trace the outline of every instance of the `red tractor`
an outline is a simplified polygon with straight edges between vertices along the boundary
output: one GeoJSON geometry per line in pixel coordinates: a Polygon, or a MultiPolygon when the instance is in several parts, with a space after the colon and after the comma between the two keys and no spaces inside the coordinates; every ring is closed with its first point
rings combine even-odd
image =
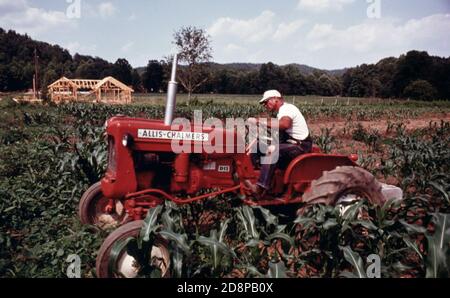
{"type": "MultiPolygon", "coordinates": [[[[181,128],[175,131],[171,125],[176,91],[175,62],[169,89],[165,121],[116,116],[106,121],[106,131],[108,142],[108,166],[105,174],[101,181],[91,186],[82,196],[79,206],[79,213],[82,223],[102,227],[121,226],[106,239],[99,252],[97,260],[97,276],[102,277],[110,276],[108,261],[112,246],[119,240],[138,235],[143,219],[150,208],[163,204],[165,200],[170,200],[178,204],[185,204],[210,198],[220,194],[233,193],[238,195],[245,204],[264,206],[286,205],[300,203],[317,203],[334,204],[357,197],[366,199],[375,204],[384,204],[386,192],[392,192],[392,187],[380,184],[370,173],[356,165],[357,155],[322,154],[316,146],[312,153],[299,156],[290,162],[286,168],[276,170],[271,190],[264,200],[252,200],[244,184],[245,180],[256,181],[259,176],[259,169],[255,168],[248,152],[238,153],[208,153],[204,151],[196,153],[174,153],[171,144],[172,140],[187,132],[181,128]],[[197,194],[208,190],[213,190],[201,195],[197,194]]],[[[214,144],[217,131],[212,135],[213,128],[209,127],[192,125],[189,141],[193,149],[207,139],[214,144]]],[[[125,251],[117,266],[124,276],[133,276],[128,269],[132,261],[125,251]]],[[[241,135],[236,129],[223,129],[218,132],[223,136],[222,140],[230,139],[237,140],[241,135]]],[[[168,258],[168,251],[161,241],[153,253],[168,258]]],[[[224,142],[222,152],[236,152],[235,148],[227,148],[224,142]]],[[[163,273],[168,270],[163,268],[163,273]]]]}

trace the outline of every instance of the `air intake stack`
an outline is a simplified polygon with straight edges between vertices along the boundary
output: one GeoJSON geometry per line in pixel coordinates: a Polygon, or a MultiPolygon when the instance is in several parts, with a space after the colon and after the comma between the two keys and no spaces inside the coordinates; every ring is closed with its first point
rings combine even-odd
{"type": "Polygon", "coordinates": [[[165,113],[164,124],[168,126],[172,124],[174,112],[176,104],[177,83],[176,81],[177,59],[177,54],[175,54],[173,60],[171,76],[171,78],[168,84],[167,94],[166,107],[165,113]]]}

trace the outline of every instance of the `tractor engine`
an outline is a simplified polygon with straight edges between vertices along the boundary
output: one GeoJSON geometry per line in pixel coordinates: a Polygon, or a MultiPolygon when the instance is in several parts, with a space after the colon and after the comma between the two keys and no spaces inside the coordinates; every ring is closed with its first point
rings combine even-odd
{"type": "Polygon", "coordinates": [[[177,156],[176,155],[173,165],[173,171],[171,183],[171,191],[177,193],[185,191],[188,194],[192,194],[196,193],[203,188],[222,188],[229,187],[234,185],[233,178],[233,166],[232,159],[217,156],[195,155],[183,153],[177,156]]]}
{"type": "Polygon", "coordinates": [[[225,158],[222,156],[182,153],[177,155],[160,153],[153,153],[135,152],[134,159],[138,189],[158,188],[173,193],[177,193],[196,194],[200,189],[207,188],[216,188],[229,187],[233,185],[233,175],[234,169],[232,159],[225,158]]]}

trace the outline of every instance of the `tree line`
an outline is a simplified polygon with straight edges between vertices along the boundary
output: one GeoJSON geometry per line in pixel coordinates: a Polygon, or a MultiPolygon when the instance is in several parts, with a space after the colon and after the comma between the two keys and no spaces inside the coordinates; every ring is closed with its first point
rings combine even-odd
{"type": "Polygon", "coordinates": [[[18,34],[13,30],[6,31],[0,28],[0,92],[23,91],[32,88],[35,69],[35,55],[36,53],[38,64],[38,85],[42,93],[45,94],[48,85],[63,76],[70,78],[95,79],[101,79],[107,76],[112,76],[118,79],[127,85],[140,87],[140,75],[132,67],[126,59],[118,59],[114,64],[98,57],[76,54],[72,56],[68,51],[57,45],[51,45],[47,43],[32,40],[29,36],[18,34]]]}
{"type": "MultiPolygon", "coordinates": [[[[180,92],[194,91],[200,93],[245,94],[259,94],[268,89],[277,89],[287,95],[304,95],[403,98],[430,100],[435,99],[450,99],[450,57],[446,58],[431,56],[426,52],[411,51],[397,58],[386,58],[375,64],[365,64],[347,69],[340,74],[316,69],[307,72],[296,64],[280,66],[270,62],[259,65],[243,64],[239,67],[235,67],[208,62],[201,62],[201,83],[193,90],[187,90],[190,82],[179,85],[180,92]]],[[[32,40],[29,36],[18,34],[12,30],[6,31],[0,28],[0,92],[21,91],[31,88],[34,72],[34,52],[36,51],[39,63],[39,87],[44,95],[48,85],[62,76],[70,78],[100,79],[111,75],[133,88],[137,92],[164,92],[170,75],[170,58],[149,61],[147,66],[141,69],[133,69],[126,59],[119,59],[113,64],[101,58],[78,54],[72,55],[60,46],[32,40]]],[[[188,63],[180,66],[180,78],[185,71],[188,75],[189,68],[193,65],[188,63]]]]}
{"type": "MultiPolygon", "coordinates": [[[[427,100],[450,100],[450,58],[444,58],[432,56],[423,51],[411,51],[397,58],[392,57],[383,59],[375,64],[365,64],[352,68],[347,69],[341,74],[334,74],[330,71],[314,70],[306,73],[297,65],[280,66],[271,62],[262,64],[256,69],[251,66],[235,68],[225,68],[213,63],[205,63],[206,74],[209,79],[197,89],[198,93],[245,94],[259,94],[269,89],[276,89],[287,95],[309,95],[363,97],[398,98],[405,98],[427,100]]],[[[159,90],[163,91],[167,83],[165,79],[170,69],[167,62],[151,60],[143,72],[144,78],[144,85],[151,90],[159,90]]]]}

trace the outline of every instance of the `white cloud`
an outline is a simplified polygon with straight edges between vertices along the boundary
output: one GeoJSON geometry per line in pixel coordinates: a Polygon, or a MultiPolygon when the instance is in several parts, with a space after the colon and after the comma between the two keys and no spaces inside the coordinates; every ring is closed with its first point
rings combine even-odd
{"type": "Polygon", "coordinates": [[[366,19],[361,23],[348,26],[329,23],[313,23],[302,20],[290,20],[278,23],[274,12],[266,11],[254,18],[244,19],[220,18],[209,27],[208,32],[212,37],[214,52],[214,59],[218,62],[245,62],[264,63],[270,61],[280,64],[300,63],[327,69],[333,69],[353,66],[363,63],[374,63],[385,57],[398,56],[414,49],[428,51],[431,55],[450,56],[450,43],[448,37],[450,30],[450,14],[436,14],[421,18],[402,21],[388,18],[376,19],[366,19]]]}
{"type": "Polygon", "coordinates": [[[224,48],[224,52],[226,55],[233,56],[233,55],[235,56],[245,54],[247,54],[247,52],[245,48],[241,46],[237,45],[233,43],[229,43],[231,44],[227,44],[224,48]]]}
{"type": "Polygon", "coordinates": [[[330,24],[316,24],[306,36],[306,47],[303,43],[297,45],[297,49],[304,49],[316,57],[323,57],[322,63],[330,64],[334,67],[350,66],[364,62],[371,63],[388,56],[397,56],[412,49],[425,50],[435,55],[448,56],[450,52],[450,44],[448,40],[448,32],[450,32],[450,14],[437,14],[418,19],[412,19],[403,23],[390,19],[385,18],[380,20],[368,20],[360,24],[341,29],[336,28],[330,24]],[[359,61],[358,63],[348,61],[359,61]],[[334,53],[331,55],[326,53],[334,53]]]}
{"type": "Polygon", "coordinates": [[[278,27],[273,36],[273,39],[277,41],[281,41],[286,39],[296,33],[300,27],[301,28],[305,23],[305,20],[297,20],[287,24],[283,23],[279,24],[278,27]]]}
{"type": "Polygon", "coordinates": [[[14,1],[8,0],[0,0],[0,11],[2,15],[5,14],[17,12],[21,11],[25,8],[26,4],[24,0],[18,0],[14,1]]]}
{"type": "Polygon", "coordinates": [[[130,51],[133,47],[134,46],[134,42],[130,41],[132,42],[129,42],[122,46],[121,49],[122,52],[126,52],[130,51]]]}
{"type": "Polygon", "coordinates": [[[44,32],[51,29],[58,28],[64,28],[75,24],[73,19],[67,18],[65,12],[48,10],[32,7],[24,0],[11,1],[5,0],[0,0],[0,26],[6,28],[10,28],[22,33],[34,34],[44,32]]]}
{"type": "Polygon", "coordinates": [[[236,19],[225,17],[219,18],[212,26],[207,29],[208,33],[213,37],[220,37],[227,36],[237,38],[249,42],[258,42],[263,40],[268,37],[270,37],[273,32],[273,27],[272,23],[275,15],[272,11],[265,10],[261,14],[255,18],[246,20],[236,19]]]}
{"type": "Polygon", "coordinates": [[[374,21],[370,20],[360,24],[343,29],[336,29],[333,25],[327,24],[316,24],[308,34],[307,39],[310,45],[309,48],[313,50],[317,50],[325,48],[342,48],[356,52],[364,52],[380,48],[391,49],[406,49],[428,44],[430,48],[434,48],[433,45],[439,44],[446,47],[450,52],[450,46],[447,40],[450,29],[450,14],[435,14],[418,20],[414,19],[410,20],[403,24],[398,24],[395,21],[386,19],[374,21]]]}
{"type": "Polygon", "coordinates": [[[340,11],[346,5],[353,3],[356,0],[299,0],[297,7],[298,9],[303,10],[318,12],[332,10],[336,10],[340,11]]]}
{"type": "Polygon", "coordinates": [[[98,5],[98,9],[99,15],[103,18],[107,18],[115,15],[117,11],[117,9],[112,2],[104,2],[98,5]]]}
{"type": "Polygon", "coordinates": [[[214,58],[222,62],[226,61],[231,62],[243,61],[248,62],[259,62],[273,60],[273,56],[285,56],[279,52],[284,52],[291,48],[292,42],[287,42],[288,39],[293,38],[298,39],[301,35],[300,31],[306,22],[305,20],[296,20],[278,23],[275,13],[269,10],[261,12],[258,16],[247,19],[235,19],[228,17],[222,17],[216,20],[207,30],[208,34],[212,37],[214,52],[214,58]]]}

